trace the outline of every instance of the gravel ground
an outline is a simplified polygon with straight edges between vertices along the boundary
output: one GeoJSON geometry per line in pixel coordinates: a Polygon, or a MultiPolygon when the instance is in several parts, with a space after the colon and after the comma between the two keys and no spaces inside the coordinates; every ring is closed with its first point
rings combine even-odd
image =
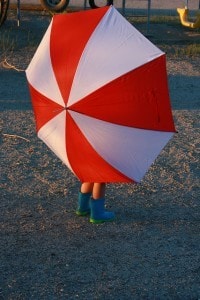
{"type": "MultiPolygon", "coordinates": [[[[8,46],[14,38],[14,46],[5,48],[0,54],[1,152],[0,253],[0,299],[39,299],[110,299],[165,299],[200,300],[200,255],[199,166],[199,156],[200,60],[199,56],[182,55],[177,57],[174,53],[174,49],[181,49],[192,43],[199,43],[200,37],[199,31],[191,31],[183,27],[178,23],[172,24],[155,23],[151,25],[150,39],[167,52],[167,63],[170,92],[175,123],[178,132],[162,152],[151,168],[140,185],[123,184],[110,184],[107,189],[108,208],[114,210],[117,216],[113,223],[97,225],[90,224],[87,218],[79,218],[74,214],[79,186],[79,182],[41,141],[36,137],[34,120],[24,72],[18,72],[26,68],[50,20],[49,16],[40,12],[22,12],[22,25],[17,29],[15,17],[11,11],[8,19],[0,31],[1,42],[6,36],[10,39],[8,46]],[[9,68],[8,63],[16,68],[9,68]]],[[[145,24],[137,23],[138,29],[145,32],[145,24]]]]}

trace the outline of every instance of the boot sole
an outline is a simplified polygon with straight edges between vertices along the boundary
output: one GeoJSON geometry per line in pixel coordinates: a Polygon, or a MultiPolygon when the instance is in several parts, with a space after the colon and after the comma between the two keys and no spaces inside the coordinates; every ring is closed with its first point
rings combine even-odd
{"type": "Polygon", "coordinates": [[[85,212],[81,211],[83,212],[79,211],[76,211],[76,215],[81,216],[86,216],[90,215],[90,211],[83,211],[85,212]]]}
{"type": "Polygon", "coordinates": [[[105,220],[106,219],[102,220],[104,219],[100,220],[92,219],[90,217],[90,223],[97,224],[99,224],[107,222],[111,222],[115,219],[114,218],[105,220]]]}

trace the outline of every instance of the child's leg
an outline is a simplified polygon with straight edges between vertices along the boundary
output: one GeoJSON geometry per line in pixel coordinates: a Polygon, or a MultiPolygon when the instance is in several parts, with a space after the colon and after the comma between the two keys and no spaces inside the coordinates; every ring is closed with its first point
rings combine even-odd
{"type": "Polygon", "coordinates": [[[114,213],[112,212],[105,211],[105,206],[104,208],[105,200],[105,183],[94,183],[94,184],[91,201],[90,202],[91,213],[90,214],[90,222],[93,223],[101,223],[111,221],[114,219],[114,213]]]}
{"type": "Polygon", "coordinates": [[[87,182],[83,182],[85,183],[82,183],[81,188],[81,193],[91,193],[92,194],[94,183],[87,182]]]}
{"type": "Polygon", "coordinates": [[[92,196],[94,200],[97,199],[101,198],[105,198],[105,185],[106,187],[105,183],[94,183],[93,186],[92,196]]]}

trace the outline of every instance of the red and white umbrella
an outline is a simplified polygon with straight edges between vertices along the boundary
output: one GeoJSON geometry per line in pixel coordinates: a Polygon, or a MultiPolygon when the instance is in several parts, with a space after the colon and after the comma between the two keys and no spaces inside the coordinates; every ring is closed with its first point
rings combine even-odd
{"type": "Polygon", "coordinates": [[[148,40],[127,21],[113,6],[68,14],[62,14],[54,16],[31,62],[26,71],[35,115],[38,135],[72,171],[83,182],[139,182],[143,177],[160,152],[175,132],[169,98],[166,69],[165,54],[148,40]]]}

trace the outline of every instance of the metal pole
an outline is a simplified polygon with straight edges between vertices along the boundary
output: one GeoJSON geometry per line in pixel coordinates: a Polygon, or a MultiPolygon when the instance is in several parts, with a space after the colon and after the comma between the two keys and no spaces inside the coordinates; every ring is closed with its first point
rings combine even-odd
{"type": "Polygon", "coordinates": [[[19,27],[20,23],[20,0],[17,0],[17,24],[19,27]]]}
{"type": "Polygon", "coordinates": [[[125,17],[125,12],[126,2],[125,4],[126,0],[122,0],[122,13],[125,17]]]}
{"type": "Polygon", "coordinates": [[[151,4],[151,0],[148,0],[148,6],[147,19],[147,34],[149,32],[150,18],[151,4]]]}

